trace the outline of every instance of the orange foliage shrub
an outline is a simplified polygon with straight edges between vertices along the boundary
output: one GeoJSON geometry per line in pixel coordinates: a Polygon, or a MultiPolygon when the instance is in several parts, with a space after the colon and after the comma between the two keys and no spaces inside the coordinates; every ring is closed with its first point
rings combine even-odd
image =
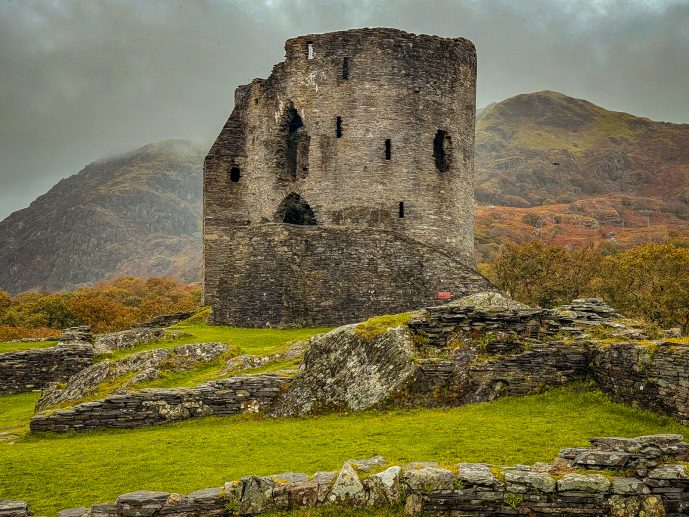
{"type": "Polygon", "coordinates": [[[195,310],[199,308],[201,290],[198,285],[186,285],[170,278],[152,278],[146,279],[126,277],[108,281],[104,281],[92,286],[79,288],[74,291],[54,293],[27,292],[11,297],[0,291],[0,341],[30,337],[40,329],[41,336],[50,333],[50,329],[58,329],[78,325],[90,325],[94,332],[106,332],[126,329],[139,322],[146,321],[160,314],[195,310]]]}

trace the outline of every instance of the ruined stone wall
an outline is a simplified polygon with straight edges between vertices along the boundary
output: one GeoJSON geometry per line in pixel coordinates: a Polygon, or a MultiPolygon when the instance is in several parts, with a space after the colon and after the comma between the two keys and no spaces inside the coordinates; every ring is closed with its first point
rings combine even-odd
{"type": "Polygon", "coordinates": [[[633,343],[613,343],[606,346],[599,346],[592,351],[591,372],[601,389],[617,401],[665,414],[678,419],[684,423],[689,423],[689,347],[668,343],[651,346],[646,346],[633,343]]]}
{"type": "MultiPolygon", "coordinates": [[[[381,455],[364,460],[347,460],[339,471],[319,472],[314,475],[290,472],[268,476],[246,476],[237,481],[227,481],[223,486],[203,489],[186,495],[141,490],[120,495],[115,502],[65,510],[59,513],[61,517],[121,517],[174,515],[178,517],[256,515],[279,511],[300,510],[328,505],[373,510],[379,507],[398,514],[451,516],[574,515],[628,517],[678,517],[686,514],[689,507],[689,480],[684,465],[676,463],[686,459],[688,446],[679,435],[652,435],[633,438],[592,438],[590,448],[562,449],[558,458],[549,463],[503,467],[478,463],[460,463],[449,468],[430,462],[390,466],[381,455]],[[610,475],[610,468],[617,469],[617,475],[610,475]]],[[[28,505],[21,501],[0,500],[0,517],[27,517],[31,515],[28,505]]]]}
{"type": "MultiPolygon", "coordinates": [[[[321,235],[307,231],[303,225],[386,229],[410,237],[468,265],[473,265],[473,155],[476,58],[474,46],[466,39],[415,35],[392,29],[363,29],[305,36],[286,41],[286,60],[274,67],[271,76],[236,89],[235,108],[208,155],[204,167],[204,250],[206,303],[220,310],[216,322],[231,323],[226,315],[248,311],[240,305],[244,293],[231,291],[235,270],[245,268],[245,262],[265,252],[250,242],[233,242],[244,226],[261,233],[266,223],[294,223],[295,248],[303,248],[302,260],[316,253],[335,259],[333,267],[319,285],[320,271],[314,271],[309,287],[329,289],[334,319],[320,321],[330,323],[351,322],[370,312],[361,312],[346,281],[355,277],[380,245],[376,240],[360,243],[348,253],[357,259],[338,264],[337,255],[343,247],[329,248],[333,239],[319,240],[321,235]],[[229,260],[227,246],[238,248],[229,260]],[[231,290],[221,291],[224,282],[231,290]]],[[[294,287],[293,275],[309,276],[309,263],[294,262],[290,271],[273,267],[274,257],[269,254],[253,262],[256,290],[266,297],[270,314],[280,305],[281,291],[294,287]]],[[[388,293],[419,281],[400,274],[393,284],[374,279],[359,291],[388,312],[388,293]]],[[[426,258],[418,254],[419,246],[399,247],[394,255],[378,256],[380,267],[388,270],[399,265],[412,267],[426,258]]],[[[431,303],[421,289],[399,304],[410,308],[422,297],[425,305],[431,303]]],[[[449,277],[457,271],[450,267],[442,276],[449,277]]]]}
{"type": "Polygon", "coordinates": [[[64,381],[81,370],[91,365],[94,359],[94,350],[92,346],[87,344],[61,344],[55,347],[27,350],[0,354],[0,394],[22,393],[43,388],[53,382],[64,381]]]}
{"type": "Polygon", "coordinates": [[[135,428],[212,415],[230,415],[242,412],[257,412],[262,410],[275,399],[288,379],[273,375],[257,375],[251,376],[235,377],[209,382],[193,388],[183,389],[147,389],[136,392],[127,392],[100,400],[79,404],[69,409],[42,412],[31,418],[30,427],[32,432],[50,431],[59,432],[71,430],[82,431],[99,428],[135,428]]]}
{"type": "Polygon", "coordinates": [[[396,232],[363,228],[348,228],[333,226],[301,226],[273,224],[234,229],[231,237],[222,237],[215,241],[216,259],[206,262],[206,303],[213,306],[213,322],[242,326],[315,325],[338,324],[364,320],[378,314],[397,313],[438,302],[437,293],[448,290],[457,296],[495,289],[482,276],[448,254],[396,232]]]}

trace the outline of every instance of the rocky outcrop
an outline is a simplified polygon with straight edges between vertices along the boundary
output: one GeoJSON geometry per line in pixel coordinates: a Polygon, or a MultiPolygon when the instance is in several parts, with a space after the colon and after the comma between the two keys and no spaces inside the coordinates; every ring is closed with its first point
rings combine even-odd
{"type": "Polygon", "coordinates": [[[164,329],[143,327],[117,332],[103,334],[95,336],[94,345],[97,352],[101,354],[106,354],[116,350],[122,350],[134,348],[145,343],[150,343],[162,340],[166,337],[166,333],[164,329]]]}
{"type": "Polygon", "coordinates": [[[291,416],[336,409],[365,409],[387,398],[391,392],[401,387],[413,377],[415,370],[413,356],[416,350],[408,330],[401,327],[389,329],[370,339],[357,335],[357,325],[348,325],[312,338],[310,349],[305,354],[302,373],[298,376],[274,409],[274,415],[291,416]]]}
{"type": "Polygon", "coordinates": [[[264,411],[284,388],[289,379],[273,375],[233,377],[205,383],[193,388],[161,389],[148,389],[109,396],[100,400],[79,404],[69,409],[61,409],[39,413],[31,418],[30,427],[32,432],[61,432],[71,430],[81,431],[100,428],[135,428],[212,415],[231,415],[243,412],[255,413],[264,411]]]}
{"type": "MultiPolygon", "coordinates": [[[[572,515],[627,517],[678,517],[686,514],[689,507],[689,477],[680,461],[686,459],[689,446],[677,435],[653,435],[634,438],[591,438],[591,448],[564,449],[553,462],[505,467],[476,463],[461,463],[448,469],[429,462],[390,466],[381,456],[365,460],[347,460],[338,472],[319,472],[312,476],[291,472],[268,476],[246,476],[237,481],[228,481],[223,486],[198,490],[187,495],[162,492],[138,491],[120,495],[113,504],[95,504],[90,508],[74,508],[58,513],[62,517],[122,517],[168,515],[180,517],[250,515],[314,508],[326,505],[374,510],[381,508],[407,515],[472,516],[547,515],[567,516],[572,515]],[[607,462],[591,463],[584,468],[570,457],[573,450],[591,457],[597,454],[632,454],[635,460],[618,475],[609,475],[607,462]]],[[[24,517],[29,515],[27,504],[15,501],[0,501],[0,517],[24,517]]]]}
{"type": "Polygon", "coordinates": [[[181,369],[190,368],[197,364],[215,359],[229,351],[231,347],[221,342],[183,345],[170,349],[157,349],[136,353],[115,361],[104,361],[96,363],[73,374],[68,380],[66,384],[51,384],[45,388],[37,404],[37,409],[85,398],[97,390],[100,384],[111,379],[115,379],[128,374],[134,374],[118,388],[122,391],[138,383],[155,379],[160,375],[161,366],[165,365],[167,369],[181,369]]]}
{"type": "Polygon", "coordinates": [[[0,354],[0,394],[20,393],[44,388],[53,383],[65,381],[82,370],[93,364],[94,358],[94,350],[91,345],[78,342],[74,344],[59,344],[55,347],[34,349],[0,354]]]}

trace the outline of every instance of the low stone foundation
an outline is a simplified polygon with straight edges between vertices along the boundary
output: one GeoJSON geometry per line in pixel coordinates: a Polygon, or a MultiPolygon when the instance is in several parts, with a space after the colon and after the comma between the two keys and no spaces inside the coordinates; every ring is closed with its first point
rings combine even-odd
{"type": "Polygon", "coordinates": [[[73,375],[92,364],[94,359],[94,350],[91,345],[82,343],[66,344],[61,343],[54,347],[34,349],[0,354],[0,394],[12,394],[26,392],[43,388],[54,382],[63,382],[73,375]]]}
{"type": "Polygon", "coordinates": [[[79,404],[69,409],[42,412],[31,418],[30,427],[32,432],[52,431],[59,432],[71,430],[82,431],[99,428],[134,428],[211,415],[231,415],[243,412],[258,412],[264,410],[281,392],[289,378],[266,374],[262,375],[234,377],[206,383],[193,388],[163,389],[149,389],[110,396],[101,400],[79,404]]]}
{"type": "Polygon", "coordinates": [[[683,346],[668,342],[662,342],[647,346],[634,343],[613,343],[607,346],[598,346],[592,355],[591,366],[592,375],[601,389],[617,401],[654,411],[676,418],[686,424],[689,423],[689,346],[683,346]]]}
{"type": "MultiPolygon", "coordinates": [[[[444,468],[433,462],[414,463],[403,466],[391,466],[380,456],[364,460],[348,460],[338,472],[319,472],[312,476],[299,473],[286,473],[269,476],[247,476],[219,487],[203,489],[186,495],[163,492],[139,491],[121,495],[112,504],[97,504],[89,508],[74,508],[60,512],[59,517],[104,517],[173,516],[177,517],[255,515],[278,510],[295,510],[327,505],[338,505],[359,508],[398,508],[400,514],[451,516],[575,515],[629,517],[671,517],[687,515],[689,508],[689,479],[683,465],[675,462],[686,459],[689,448],[680,435],[654,435],[634,438],[593,438],[589,448],[564,449],[550,464],[541,463],[506,467],[476,463],[460,463],[452,468],[444,468]]],[[[26,517],[29,513],[26,504],[18,501],[0,501],[0,517],[26,517]]]]}

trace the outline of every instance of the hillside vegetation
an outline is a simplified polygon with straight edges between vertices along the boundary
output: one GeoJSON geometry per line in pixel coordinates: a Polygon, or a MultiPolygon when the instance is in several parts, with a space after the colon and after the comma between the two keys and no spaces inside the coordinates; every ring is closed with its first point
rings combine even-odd
{"type": "MultiPolygon", "coordinates": [[[[201,293],[199,285],[185,285],[174,279],[153,277],[146,279],[124,277],[109,281],[103,281],[91,287],[84,287],[71,291],[51,293],[30,291],[14,296],[0,290],[0,342],[23,338],[46,337],[58,337],[60,329],[78,325],[90,325],[93,331],[98,333],[123,330],[161,314],[198,310],[201,293]]],[[[10,347],[0,343],[0,352],[10,351],[10,347]]],[[[45,345],[43,343],[33,343],[26,345],[32,347],[45,345]]]]}
{"type": "Polygon", "coordinates": [[[201,183],[201,168],[206,151],[205,147],[188,141],[172,140],[144,146],[127,154],[102,159],[88,165],[81,171],[61,181],[26,208],[12,214],[0,223],[0,289],[14,294],[29,290],[58,290],[117,276],[159,276],[172,275],[186,282],[198,280],[200,275],[201,183]]]}

